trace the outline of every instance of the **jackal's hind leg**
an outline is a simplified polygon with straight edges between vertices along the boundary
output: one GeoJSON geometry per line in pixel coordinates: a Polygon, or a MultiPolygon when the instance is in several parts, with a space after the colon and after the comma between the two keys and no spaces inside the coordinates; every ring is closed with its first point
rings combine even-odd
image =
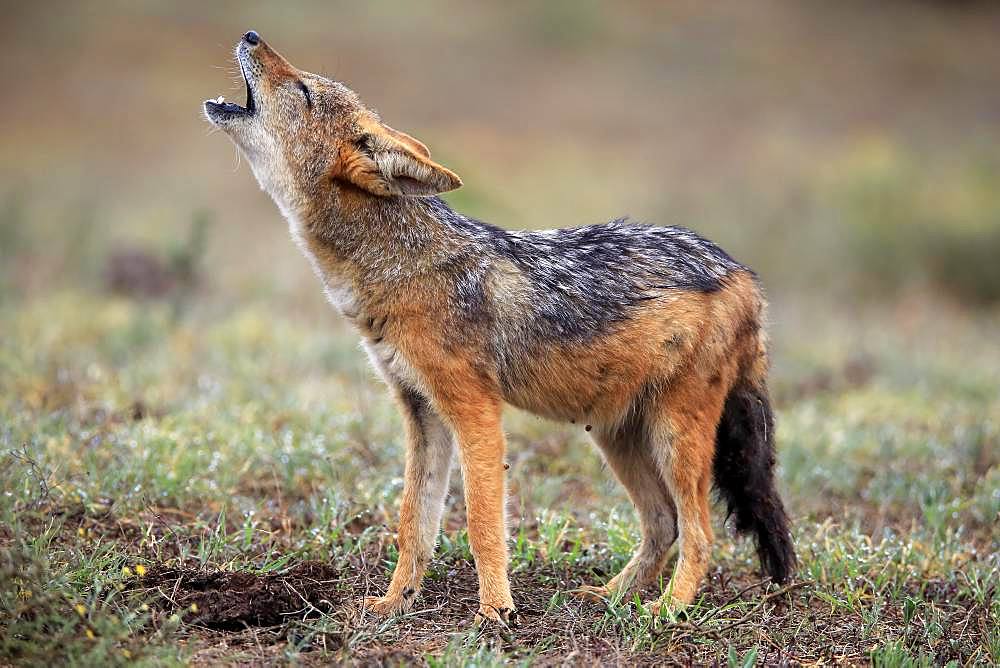
{"type": "Polygon", "coordinates": [[[687,406],[668,407],[659,414],[650,430],[654,448],[659,448],[662,455],[654,458],[660,468],[660,474],[666,481],[677,512],[679,535],[679,557],[669,584],[660,599],[650,604],[649,609],[656,615],[664,605],[677,611],[692,602],[708,570],[713,536],[710,514],[710,498],[715,429],[721,410],[721,398],[705,393],[701,402],[686,401],[687,406]],[[689,407],[694,404],[698,407],[693,410],[689,407]]]}
{"type": "Polygon", "coordinates": [[[659,576],[666,562],[669,550],[677,536],[675,510],[666,485],[660,474],[642,428],[624,427],[611,433],[596,429],[594,437],[609,466],[626,489],[638,513],[642,537],[638,549],[625,567],[604,586],[597,587],[585,586],[576,591],[588,597],[607,598],[622,595],[651,583],[659,576]]]}

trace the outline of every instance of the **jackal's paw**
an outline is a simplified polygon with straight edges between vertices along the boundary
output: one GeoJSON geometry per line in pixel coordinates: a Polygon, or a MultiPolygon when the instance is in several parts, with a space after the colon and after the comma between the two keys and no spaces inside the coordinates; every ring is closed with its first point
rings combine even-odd
{"type": "Polygon", "coordinates": [[[484,621],[495,622],[500,624],[505,627],[516,627],[519,619],[517,611],[512,607],[505,607],[490,605],[485,603],[481,603],[476,616],[475,623],[479,624],[484,621]]]}
{"type": "Polygon", "coordinates": [[[382,616],[390,616],[406,612],[411,608],[414,596],[409,597],[388,595],[383,597],[365,597],[362,602],[363,609],[382,616]]]}
{"type": "Polygon", "coordinates": [[[585,600],[599,603],[608,601],[613,595],[612,591],[607,586],[599,586],[583,585],[567,592],[574,596],[585,600]]]}
{"type": "Polygon", "coordinates": [[[661,618],[673,620],[677,620],[683,618],[686,604],[678,599],[664,596],[666,597],[645,603],[644,606],[654,618],[661,618]]]}

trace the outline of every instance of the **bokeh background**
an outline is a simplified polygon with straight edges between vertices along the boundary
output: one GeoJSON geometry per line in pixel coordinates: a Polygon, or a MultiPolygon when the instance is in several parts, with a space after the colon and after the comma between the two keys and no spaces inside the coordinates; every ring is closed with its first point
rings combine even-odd
{"type": "Polygon", "coordinates": [[[1000,10],[989,2],[781,3],[630,2],[619,4],[561,0],[549,3],[300,3],[249,8],[245,3],[100,2],[10,6],[2,23],[4,102],[0,107],[0,243],[4,296],[47,294],[67,287],[99,291],[106,287],[108,255],[127,247],[163,253],[188,239],[192,219],[210,218],[198,271],[203,291],[231,304],[250,298],[266,299],[273,308],[325,313],[320,294],[274,209],[224,136],[211,134],[200,112],[202,98],[244,99],[230,52],[243,30],[253,27],[301,68],[343,79],[391,123],[425,140],[440,160],[462,174],[467,186],[447,198],[465,212],[511,228],[583,225],[627,214],[641,221],[686,224],[717,240],[760,272],[774,300],[779,328],[787,299],[838,308],[874,304],[890,309],[928,299],[977,309],[1000,300],[1000,39],[1000,10]]]}
{"type": "MultiPolygon", "coordinates": [[[[0,594],[12,631],[0,657],[63,655],[105,661],[73,621],[56,633],[39,621],[66,614],[65,597],[92,598],[128,564],[269,571],[308,557],[365,571],[373,594],[384,584],[402,472],[401,423],[349,330],[329,306],[276,209],[224,135],[211,131],[200,110],[205,98],[245,99],[231,49],[251,27],[298,66],[345,81],[391,125],[422,139],[466,184],[445,198],[463,212],[511,229],[576,226],[620,217],[692,227],[758,270],[769,295],[783,487],[811,590],[803,590],[794,614],[751,631],[727,625],[726,643],[749,652],[764,631],[802,660],[863,661],[883,651],[936,661],[1000,662],[1000,601],[996,585],[1000,488],[1000,3],[965,1],[714,2],[654,1],[209,3],[99,0],[93,2],[3,3],[0,40],[0,472],[9,491],[0,501],[0,575],[22,583],[0,594]]],[[[515,587],[524,597],[603,577],[627,559],[638,532],[627,500],[579,429],[512,412],[508,419],[512,531],[517,538],[515,587]],[[557,561],[567,535],[590,551],[557,561]],[[559,585],[542,576],[561,567],[559,585]]],[[[151,627],[128,616],[137,604],[116,599],[93,613],[92,628],[116,640],[102,649],[175,653],[177,637],[209,653],[215,641],[151,617],[159,649],[140,650],[151,627]]],[[[438,569],[473,592],[459,481],[454,482],[438,569]]],[[[753,575],[751,548],[722,538],[706,596],[725,602],[753,575]]],[[[593,652],[657,647],[664,638],[614,625],[602,626],[593,652]]],[[[355,648],[397,647],[411,637],[382,627],[355,648]]],[[[721,661],[727,644],[692,644],[688,660],[721,661]]],[[[430,626],[415,653],[444,651],[440,633],[430,626]]],[[[591,622],[574,608],[556,627],[591,622]]],[[[357,598],[353,579],[342,596],[357,598]]]]}

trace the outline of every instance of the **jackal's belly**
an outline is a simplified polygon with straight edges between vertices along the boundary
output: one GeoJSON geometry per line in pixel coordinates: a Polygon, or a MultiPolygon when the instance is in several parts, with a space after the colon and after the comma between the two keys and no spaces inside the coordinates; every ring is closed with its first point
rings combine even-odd
{"type": "Polygon", "coordinates": [[[505,364],[498,373],[505,400],[515,406],[552,419],[583,422],[604,422],[617,420],[628,410],[638,396],[655,384],[666,382],[685,357],[680,352],[649,345],[630,346],[615,342],[611,344],[585,344],[552,346],[536,355],[520,358],[518,364],[505,364]]]}
{"type": "Polygon", "coordinates": [[[530,378],[524,378],[515,386],[505,388],[505,400],[512,405],[549,419],[585,423],[613,420],[625,412],[641,386],[630,383],[631,379],[620,379],[626,382],[617,382],[574,376],[557,379],[534,376],[530,378]]]}

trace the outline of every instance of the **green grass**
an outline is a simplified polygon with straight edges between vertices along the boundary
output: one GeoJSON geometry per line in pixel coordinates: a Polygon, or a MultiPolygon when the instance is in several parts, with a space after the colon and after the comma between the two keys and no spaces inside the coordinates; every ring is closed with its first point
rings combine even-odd
{"type": "Polygon", "coordinates": [[[781,476],[802,563],[795,586],[785,593],[759,583],[751,547],[719,527],[711,576],[686,619],[653,619],[631,598],[603,606],[579,601],[565,592],[581,584],[604,581],[626,562],[639,536],[631,508],[580,431],[518,413],[509,415],[512,578],[526,624],[507,635],[472,627],[474,579],[458,484],[453,488],[444,534],[415,615],[387,621],[358,616],[357,599],[384,587],[395,557],[392,536],[402,465],[401,424],[386,393],[366,367],[351,335],[331,317],[320,325],[252,303],[228,312],[194,309],[181,316],[173,306],[67,294],[5,305],[0,312],[0,448],[4,492],[0,500],[0,658],[24,664],[49,663],[54,655],[75,664],[361,659],[423,660],[432,665],[487,665],[590,658],[614,663],[668,656],[678,661],[717,661],[739,666],[791,657],[909,665],[1000,661],[998,569],[1000,357],[988,341],[996,320],[954,318],[948,326],[929,316],[913,337],[886,336],[877,317],[859,315],[850,328],[867,342],[858,349],[836,344],[851,338],[835,329],[811,342],[779,329],[774,384],[780,403],[781,476]],[[242,571],[279,576],[307,559],[335,568],[339,601],[317,614],[303,613],[274,628],[220,631],[192,621],[192,611],[172,605],[170,591],[146,585],[138,570],[242,571]],[[845,372],[852,358],[864,354],[866,374],[845,372]]]}

